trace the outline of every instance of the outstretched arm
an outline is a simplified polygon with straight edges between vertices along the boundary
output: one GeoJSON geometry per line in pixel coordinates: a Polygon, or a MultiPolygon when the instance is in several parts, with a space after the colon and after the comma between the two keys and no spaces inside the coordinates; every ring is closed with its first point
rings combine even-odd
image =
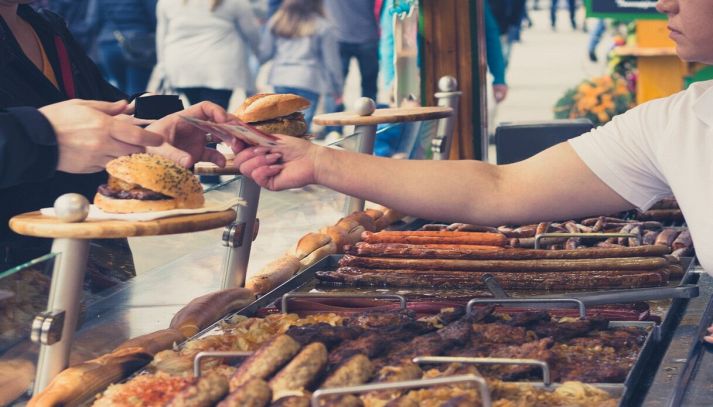
{"type": "Polygon", "coordinates": [[[252,177],[261,185],[274,190],[296,187],[312,183],[320,184],[346,194],[366,199],[423,218],[484,224],[522,223],[550,219],[564,219],[626,210],[634,207],[601,181],[584,163],[569,144],[562,143],[522,162],[501,166],[474,161],[422,161],[396,160],[319,147],[307,142],[283,136],[278,146],[269,150],[261,147],[244,149],[236,158],[242,173],[252,177]]]}

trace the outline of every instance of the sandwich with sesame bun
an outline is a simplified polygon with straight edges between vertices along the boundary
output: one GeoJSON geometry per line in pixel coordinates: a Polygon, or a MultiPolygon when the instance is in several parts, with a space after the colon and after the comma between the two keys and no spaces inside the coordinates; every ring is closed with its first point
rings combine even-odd
{"type": "Polygon", "coordinates": [[[113,213],[129,213],[162,211],[174,209],[194,209],[203,207],[204,203],[203,190],[199,182],[191,172],[168,159],[155,155],[142,153],[120,157],[109,162],[106,169],[109,174],[108,183],[100,186],[94,200],[94,204],[103,211],[113,213]]]}
{"type": "Polygon", "coordinates": [[[301,111],[309,107],[311,102],[300,96],[292,94],[258,94],[246,99],[236,112],[236,116],[242,121],[266,133],[273,134],[282,134],[297,137],[305,137],[308,127],[301,111]]]}

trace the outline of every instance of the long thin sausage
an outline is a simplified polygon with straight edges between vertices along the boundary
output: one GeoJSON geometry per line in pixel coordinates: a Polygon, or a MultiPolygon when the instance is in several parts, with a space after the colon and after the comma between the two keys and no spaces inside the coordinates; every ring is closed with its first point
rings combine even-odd
{"type": "Polygon", "coordinates": [[[549,259],[527,260],[470,260],[448,259],[403,259],[364,257],[345,255],[339,262],[340,267],[357,267],[375,269],[401,269],[424,270],[450,270],[494,272],[507,271],[565,271],[588,270],[648,270],[667,266],[667,261],[661,257],[606,258],[600,259],[549,259]]]}
{"type": "Polygon", "coordinates": [[[353,255],[372,257],[405,258],[481,259],[503,260],[536,259],[568,259],[660,256],[671,253],[668,248],[661,246],[644,246],[632,248],[594,248],[556,251],[512,248],[504,248],[492,246],[460,245],[419,245],[388,243],[382,243],[374,244],[361,242],[349,248],[347,253],[353,255]]]}
{"type": "Polygon", "coordinates": [[[425,231],[399,232],[383,231],[378,233],[364,232],[362,235],[363,240],[370,243],[403,243],[426,244],[447,244],[451,243],[460,244],[503,246],[507,244],[507,236],[497,233],[459,232],[441,231],[425,231]]]}

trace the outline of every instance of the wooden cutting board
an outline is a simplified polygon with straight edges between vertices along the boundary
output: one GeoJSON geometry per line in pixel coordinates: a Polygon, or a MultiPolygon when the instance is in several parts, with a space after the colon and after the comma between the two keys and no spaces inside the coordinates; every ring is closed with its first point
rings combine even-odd
{"type": "Polygon", "coordinates": [[[314,118],[314,123],[321,125],[336,125],[340,126],[349,125],[375,125],[379,124],[420,121],[439,119],[449,117],[454,111],[448,107],[433,106],[433,107],[393,108],[375,110],[373,114],[369,116],[361,116],[352,112],[343,112],[319,115],[314,118]]]}
{"type": "Polygon", "coordinates": [[[236,219],[236,213],[233,209],[225,211],[172,217],[143,222],[114,220],[87,221],[75,223],[65,223],[55,217],[43,216],[39,211],[27,213],[13,217],[9,223],[11,229],[19,234],[28,236],[48,238],[71,238],[84,239],[107,238],[120,238],[140,236],[151,236],[194,232],[218,228],[226,225],[236,219]]]}

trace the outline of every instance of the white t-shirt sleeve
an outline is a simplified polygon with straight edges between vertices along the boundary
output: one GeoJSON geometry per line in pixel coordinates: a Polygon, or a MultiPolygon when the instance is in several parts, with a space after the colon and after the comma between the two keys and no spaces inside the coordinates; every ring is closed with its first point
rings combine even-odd
{"type": "Polygon", "coordinates": [[[659,200],[672,194],[670,188],[657,163],[658,146],[664,136],[665,122],[670,106],[670,101],[663,99],[643,104],[616,117],[612,121],[581,136],[570,140],[570,144],[585,163],[601,180],[626,200],[642,210],[646,210],[659,200]]]}

